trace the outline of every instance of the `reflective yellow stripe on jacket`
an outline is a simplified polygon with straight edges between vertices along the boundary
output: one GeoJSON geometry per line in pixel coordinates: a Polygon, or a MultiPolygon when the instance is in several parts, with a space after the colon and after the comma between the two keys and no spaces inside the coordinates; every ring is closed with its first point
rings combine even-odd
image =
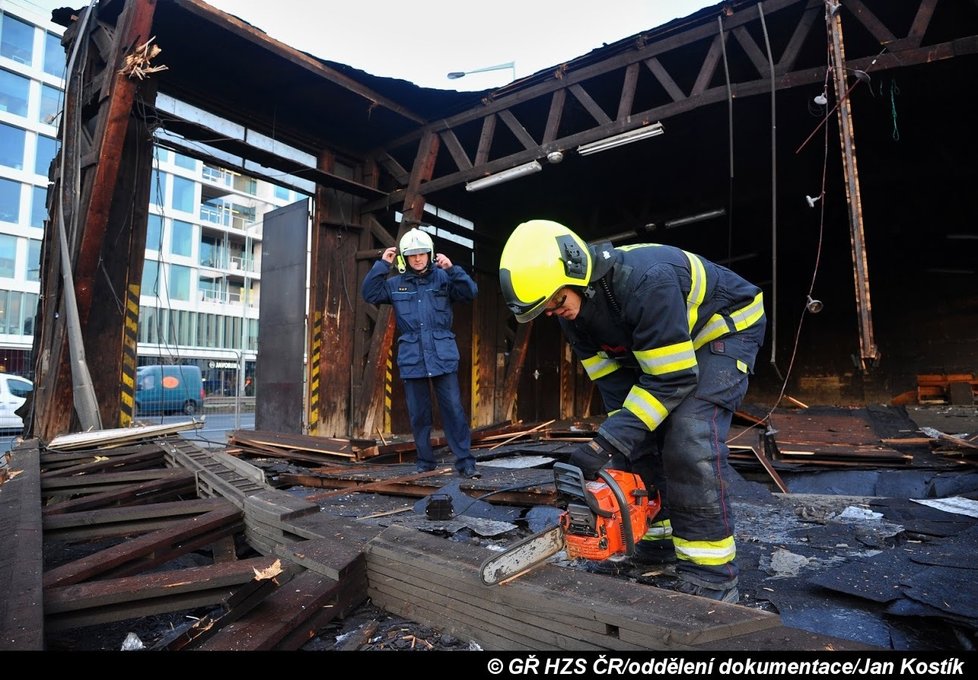
{"type": "Polygon", "coordinates": [[[741,331],[754,325],[764,314],[762,293],[758,293],[751,302],[731,314],[730,318],[733,323],[732,329],[726,318],[719,314],[714,314],[706,325],[698,332],[693,341],[693,348],[698,349],[707,343],[730,332],[741,331]]]}
{"type": "Polygon", "coordinates": [[[654,395],[637,385],[633,385],[624,401],[623,407],[644,423],[650,431],[655,430],[664,420],[668,414],[668,410],[654,395]]]}
{"type": "Polygon", "coordinates": [[[633,352],[643,372],[647,374],[659,376],[692,368],[697,364],[692,341],[684,341],[671,345],[652,349],[636,351],[633,352]]]}
{"type": "Polygon", "coordinates": [[[609,358],[600,354],[596,354],[581,361],[583,367],[591,380],[595,381],[616,371],[620,366],[617,360],[609,358]]]}
{"type": "Polygon", "coordinates": [[[691,253],[683,251],[689,261],[690,266],[691,282],[690,290],[687,296],[687,310],[688,326],[690,335],[698,320],[698,315],[699,307],[706,295],[707,279],[705,268],[699,257],[691,253]]]}

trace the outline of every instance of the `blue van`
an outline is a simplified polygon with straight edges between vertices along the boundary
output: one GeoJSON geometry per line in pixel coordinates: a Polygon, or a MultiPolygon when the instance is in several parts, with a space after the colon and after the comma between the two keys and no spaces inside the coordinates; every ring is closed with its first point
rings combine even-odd
{"type": "Polygon", "coordinates": [[[137,368],[135,398],[137,415],[182,413],[186,415],[196,415],[203,407],[204,393],[200,367],[193,365],[148,365],[137,368]]]}

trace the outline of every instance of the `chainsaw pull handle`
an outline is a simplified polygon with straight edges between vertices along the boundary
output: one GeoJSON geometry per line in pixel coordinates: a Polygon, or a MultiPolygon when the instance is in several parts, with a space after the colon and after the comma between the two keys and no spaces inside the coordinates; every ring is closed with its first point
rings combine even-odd
{"type": "MultiPolygon", "coordinates": [[[[591,492],[587,488],[582,471],[578,467],[564,463],[557,462],[553,465],[555,484],[558,492],[573,498],[583,499],[591,511],[600,516],[607,518],[611,518],[614,512],[601,508],[591,492]]],[[[607,481],[608,475],[601,469],[598,473],[607,481]]],[[[610,486],[617,489],[617,485],[612,478],[610,486]]]]}

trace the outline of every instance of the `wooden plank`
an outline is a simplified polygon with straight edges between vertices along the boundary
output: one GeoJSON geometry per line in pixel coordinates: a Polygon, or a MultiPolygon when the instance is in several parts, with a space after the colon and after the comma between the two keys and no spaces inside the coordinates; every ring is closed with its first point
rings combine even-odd
{"type": "MultiPolygon", "coordinates": [[[[390,597],[398,597],[406,603],[418,603],[428,616],[422,622],[437,627],[444,626],[443,621],[450,620],[459,628],[450,632],[457,635],[460,629],[478,640],[480,631],[487,630],[512,641],[530,645],[535,649],[561,649],[591,651],[613,648],[596,642],[591,638],[600,638],[595,632],[563,627],[557,622],[524,613],[518,620],[503,608],[497,609],[485,606],[485,600],[467,594],[463,588],[456,588],[454,582],[443,579],[427,579],[406,573],[401,563],[393,562],[387,564],[378,559],[372,561],[368,574],[371,591],[380,590],[390,597]]],[[[640,649],[635,646],[629,646],[625,649],[640,649]]]]}
{"type": "Polygon", "coordinates": [[[488,555],[487,551],[393,525],[371,542],[366,552],[369,572],[375,556],[417,565],[430,571],[433,579],[451,575],[459,580],[463,578],[487,597],[499,597],[513,609],[513,617],[518,619],[526,608],[541,616],[562,615],[592,619],[618,631],[631,630],[645,637],[645,645],[671,649],[690,646],[780,625],[779,617],[768,613],[585,572],[546,564],[523,576],[502,586],[484,587],[478,575],[479,566],[488,555]]]}
{"type": "Polygon", "coordinates": [[[85,510],[122,503],[140,504],[184,493],[194,493],[196,489],[196,479],[194,474],[182,469],[167,470],[159,479],[129,486],[101,493],[92,494],[85,497],[66,501],[45,507],[42,514],[48,515],[85,510]]]}
{"type": "Polygon", "coordinates": [[[192,500],[109,508],[89,511],[44,516],[43,527],[45,540],[74,540],[138,534],[163,528],[188,516],[202,514],[227,505],[225,501],[218,499],[192,499],[192,500]]]}
{"type": "Polygon", "coordinates": [[[140,602],[157,601],[162,608],[155,613],[177,610],[166,608],[165,601],[172,595],[216,589],[225,589],[225,594],[221,601],[232,593],[230,588],[250,582],[256,578],[256,572],[267,570],[277,562],[277,558],[262,556],[231,562],[163,571],[146,574],[45,588],[44,593],[44,609],[46,615],[94,609],[117,605],[128,606],[140,602]]]}
{"type": "Polygon", "coordinates": [[[42,566],[43,546],[39,518],[41,504],[39,482],[40,474],[37,445],[27,447],[16,447],[10,452],[9,463],[10,479],[0,484],[0,651],[44,651],[44,625],[42,608],[37,605],[43,601],[42,588],[42,566]]]}
{"type": "Polygon", "coordinates": [[[281,588],[267,598],[243,618],[225,627],[218,633],[194,649],[206,651],[267,651],[278,649],[280,644],[288,640],[287,646],[292,647],[298,640],[291,634],[304,623],[324,610],[339,616],[366,598],[365,578],[352,578],[341,583],[313,572],[307,571],[293,579],[286,588],[281,588]]]}
{"type": "Polygon", "coordinates": [[[162,450],[154,446],[120,456],[103,456],[98,453],[91,454],[86,460],[80,461],[74,465],[44,472],[42,479],[42,484],[55,478],[72,476],[104,471],[112,469],[136,469],[153,466],[160,467],[164,462],[164,455],[162,450]]]}
{"type": "Polygon", "coordinates": [[[164,563],[175,556],[200,547],[202,541],[210,541],[241,528],[241,511],[228,502],[225,508],[187,519],[172,528],[151,533],[54,568],[44,573],[43,582],[45,588],[74,584],[97,576],[124,575],[127,570],[149,567],[164,563]]]}
{"type": "Polygon", "coordinates": [[[297,542],[280,548],[276,554],[305,568],[338,581],[342,580],[354,571],[361,572],[365,570],[365,559],[361,547],[329,537],[319,539],[297,542]]]}
{"type": "Polygon", "coordinates": [[[85,494],[105,491],[112,487],[119,487],[130,486],[140,482],[171,478],[180,474],[176,470],[159,467],[159,463],[151,462],[155,467],[148,469],[130,470],[123,472],[99,472],[95,474],[80,474],[76,476],[51,478],[43,473],[41,477],[41,490],[47,495],[85,494]]]}

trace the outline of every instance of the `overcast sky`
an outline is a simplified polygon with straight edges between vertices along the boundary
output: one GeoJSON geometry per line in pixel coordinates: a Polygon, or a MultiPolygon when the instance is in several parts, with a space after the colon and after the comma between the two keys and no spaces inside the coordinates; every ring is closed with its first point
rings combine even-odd
{"type": "MultiPolygon", "coordinates": [[[[343,63],[375,75],[405,79],[428,88],[478,90],[505,85],[515,76],[519,78],[584,54],[596,48],[719,3],[699,0],[495,0],[491,2],[466,2],[462,0],[415,0],[411,2],[356,0],[208,0],[211,5],[247,21],[279,41],[324,59],[343,63]],[[515,67],[469,74],[458,80],[448,80],[447,72],[470,71],[512,62],[515,67]]],[[[5,0],[50,17],[50,8],[69,5],[78,8],[89,5],[82,0],[5,0]]]]}

